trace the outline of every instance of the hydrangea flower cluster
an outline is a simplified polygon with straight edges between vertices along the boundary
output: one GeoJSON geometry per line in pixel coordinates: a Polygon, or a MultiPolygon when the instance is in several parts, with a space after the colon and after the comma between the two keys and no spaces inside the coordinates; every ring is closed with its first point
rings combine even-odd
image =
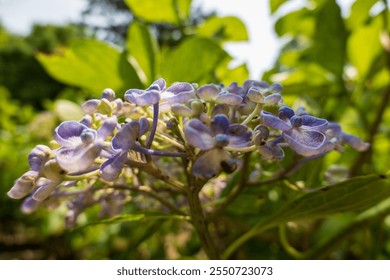
{"type": "Polygon", "coordinates": [[[319,156],[334,150],[340,150],[345,142],[360,152],[366,150],[369,145],[358,138],[342,131],[340,125],[310,115],[301,109],[296,111],[284,105],[281,94],[282,85],[248,80],[241,86],[234,82],[227,86],[214,84],[196,85],[180,81],[168,87],[164,79],[158,79],[146,89],[130,89],[125,92],[124,99],[118,98],[112,89],[105,89],[100,99],[87,100],[81,107],[86,116],[82,120],[62,122],[54,131],[54,140],[49,146],[38,145],[29,153],[28,160],[31,169],[18,178],[7,196],[16,199],[23,199],[22,212],[31,213],[41,205],[55,208],[62,199],[67,198],[69,210],[67,220],[69,226],[74,225],[79,214],[87,207],[94,204],[101,204],[101,215],[116,215],[131,198],[131,190],[120,186],[147,186],[157,179],[178,192],[186,193],[186,177],[201,185],[222,173],[233,173],[239,165],[241,157],[246,153],[259,152],[263,161],[275,161],[284,159],[286,148],[304,157],[319,156]],[[140,178],[141,174],[148,174],[147,178],[140,178]]]}

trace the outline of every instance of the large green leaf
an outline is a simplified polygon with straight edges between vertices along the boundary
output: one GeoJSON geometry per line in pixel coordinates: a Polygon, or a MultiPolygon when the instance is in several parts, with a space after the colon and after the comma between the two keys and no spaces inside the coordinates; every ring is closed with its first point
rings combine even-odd
{"type": "Polygon", "coordinates": [[[41,53],[37,54],[37,58],[49,74],[54,78],[63,83],[87,89],[95,93],[99,93],[105,88],[109,87],[117,91],[122,91],[128,87],[138,87],[142,86],[138,77],[134,69],[126,60],[119,50],[105,43],[91,39],[81,39],[75,41],[66,49],[61,53],[57,53],[49,55],[41,53]]]}
{"type": "Polygon", "coordinates": [[[125,0],[125,2],[135,16],[148,22],[157,23],[155,22],[160,22],[178,25],[189,17],[190,10],[191,0],[125,0]]]}
{"type": "Polygon", "coordinates": [[[377,2],[380,2],[377,0],[356,0],[352,5],[351,7],[350,14],[346,21],[347,25],[350,29],[353,29],[357,27],[361,24],[368,19],[370,12],[371,7],[377,2]]]}
{"type": "Polygon", "coordinates": [[[231,16],[223,17],[215,17],[208,18],[202,25],[200,25],[197,31],[198,35],[216,39],[217,40],[222,42],[233,41],[244,41],[248,40],[248,36],[246,28],[243,22],[239,18],[231,16]]]}
{"type": "Polygon", "coordinates": [[[381,19],[377,17],[376,19],[372,21],[369,25],[363,25],[358,28],[354,29],[354,30],[349,39],[347,48],[350,62],[356,67],[360,79],[364,79],[369,72],[371,67],[374,62],[376,58],[381,52],[381,45],[379,40],[381,31],[382,25],[381,19]]]}
{"type": "Polygon", "coordinates": [[[211,80],[217,66],[230,56],[216,43],[209,39],[197,37],[193,37],[186,40],[175,49],[165,54],[161,66],[161,73],[168,83],[179,81],[196,82],[200,82],[206,79],[211,80]]]}
{"type": "Polygon", "coordinates": [[[343,19],[341,15],[341,11],[335,0],[327,0],[318,9],[316,16],[315,32],[313,38],[313,46],[311,50],[314,60],[324,68],[331,72],[341,81],[345,60],[346,39],[347,35],[344,25],[343,19]]]}
{"type": "Polygon", "coordinates": [[[312,11],[306,8],[302,8],[302,9],[289,13],[278,19],[274,27],[276,33],[280,36],[289,35],[298,36],[302,36],[311,37],[315,30],[315,23],[313,13],[312,11]]]}
{"type": "Polygon", "coordinates": [[[307,193],[295,199],[288,203],[279,211],[270,217],[266,218],[261,224],[269,226],[276,225],[294,220],[309,219],[318,218],[337,213],[353,211],[361,211],[369,208],[375,205],[390,196],[390,180],[377,175],[369,175],[367,176],[357,177],[331,186],[325,187],[315,191],[307,193]]]}
{"type": "Polygon", "coordinates": [[[151,33],[146,25],[137,21],[133,21],[133,23],[129,26],[128,30],[128,34],[127,38],[126,45],[127,50],[130,57],[130,61],[137,71],[138,75],[141,79],[144,84],[148,85],[154,80],[157,62],[157,58],[158,48],[155,38],[151,33]]]}
{"type": "Polygon", "coordinates": [[[363,211],[378,204],[387,199],[390,195],[390,181],[387,177],[374,174],[355,178],[330,186],[324,187],[312,192],[307,193],[293,200],[288,203],[278,211],[262,219],[250,230],[241,236],[227,248],[223,254],[223,258],[229,258],[233,252],[234,252],[247,241],[265,230],[290,221],[320,218],[325,216],[344,212],[359,211],[363,211]]]}

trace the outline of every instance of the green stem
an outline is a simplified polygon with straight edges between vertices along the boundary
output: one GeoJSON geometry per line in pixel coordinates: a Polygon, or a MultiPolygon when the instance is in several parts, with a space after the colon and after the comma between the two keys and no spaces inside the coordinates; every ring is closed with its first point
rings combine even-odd
{"type": "Polygon", "coordinates": [[[203,248],[209,259],[217,260],[220,259],[219,253],[214,242],[214,239],[211,237],[207,221],[202,208],[201,203],[199,199],[199,192],[201,188],[197,187],[189,188],[188,193],[189,206],[190,210],[191,221],[200,239],[203,248]]]}
{"type": "Polygon", "coordinates": [[[298,251],[293,247],[291,245],[288,240],[287,236],[286,225],[280,225],[279,228],[279,235],[280,241],[282,246],[288,254],[296,259],[302,259],[304,256],[304,254],[298,251]]]}
{"type": "Polygon", "coordinates": [[[258,102],[255,108],[251,114],[247,116],[247,118],[240,124],[245,125],[246,125],[257,115],[261,108],[261,104],[259,103],[258,102]]]}

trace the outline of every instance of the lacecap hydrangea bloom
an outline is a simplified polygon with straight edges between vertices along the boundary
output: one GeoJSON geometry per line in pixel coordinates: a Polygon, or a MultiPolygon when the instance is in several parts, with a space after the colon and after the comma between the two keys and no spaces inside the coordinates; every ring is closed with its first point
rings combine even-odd
{"type": "MultiPolygon", "coordinates": [[[[260,161],[282,161],[287,152],[293,152],[302,157],[318,157],[334,150],[342,152],[344,143],[359,151],[365,151],[370,145],[357,137],[343,131],[337,123],[312,116],[300,109],[295,111],[283,103],[281,84],[249,80],[241,86],[234,82],[229,85],[213,84],[198,85],[185,82],[168,85],[161,77],[145,89],[129,89],[124,94],[124,98],[118,98],[113,90],[105,88],[100,99],[87,100],[81,107],[86,116],[82,120],[67,121],[59,124],[54,131],[54,141],[49,145],[37,145],[28,156],[30,167],[15,183],[8,193],[9,198],[24,199],[22,211],[29,214],[41,206],[53,207],[66,200],[68,208],[67,225],[74,226],[79,215],[88,207],[97,204],[101,207],[101,215],[111,216],[120,213],[132,198],[132,192],[142,192],[148,194],[157,179],[163,183],[165,188],[179,194],[186,194],[190,189],[190,183],[198,187],[198,192],[206,182],[223,174],[236,172],[244,154],[258,152],[260,161]]],[[[165,203],[168,208],[177,209],[170,204],[165,203]]]]}

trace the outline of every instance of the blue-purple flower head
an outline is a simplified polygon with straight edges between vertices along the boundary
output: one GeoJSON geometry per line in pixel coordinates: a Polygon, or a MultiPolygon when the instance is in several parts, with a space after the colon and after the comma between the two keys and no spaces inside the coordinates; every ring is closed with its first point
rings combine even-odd
{"type": "Polygon", "coordinates": [[[198,119],[192,119],[185,124],[184,131],[186,141],[192,146],[201,150],[198,157],[195,161],[193,167],[193,172],[195,176],[209,179],[219,174],[222,170],[233,169],[235,164],[228,151],[224,147],[242,148],[250,145],[252,133],[244,126],[239,124],[230,124],[229,121],[225,115],[220,114],[215,116],[209,126],[203,123],[198,119]]]}
{"type": "Polygon", "coordinates": [[[275,116],[271,113],[264,111],[261,112],[261,119],[263,124],[271,128],[282,131],[281,135],[286,143],[295,151],[299,154],[305,156],[311,156],[323,153],[327,140],[325,133],[324,133],[328,125],[328,120],[318,118],[308,115],[304,115],[300,116],[296,115],[292,109],[286,106],[284,106],[279,109],[279,117],[275,116]]]}
{"type": "Polygon", "coordinates": [[[117,125],[117,120],[115,116],[105,119],[103,124],[97,131],[85,125],[75,121],[67,121],[62,123],[55,129],[54,136],[55,139],[62,147],[55,151],[57,163],[68,172],[76,172],[83,171],[93,165],[95,160],[100,154],[104,146],[104,141],[114,130],[117,125]]]}

